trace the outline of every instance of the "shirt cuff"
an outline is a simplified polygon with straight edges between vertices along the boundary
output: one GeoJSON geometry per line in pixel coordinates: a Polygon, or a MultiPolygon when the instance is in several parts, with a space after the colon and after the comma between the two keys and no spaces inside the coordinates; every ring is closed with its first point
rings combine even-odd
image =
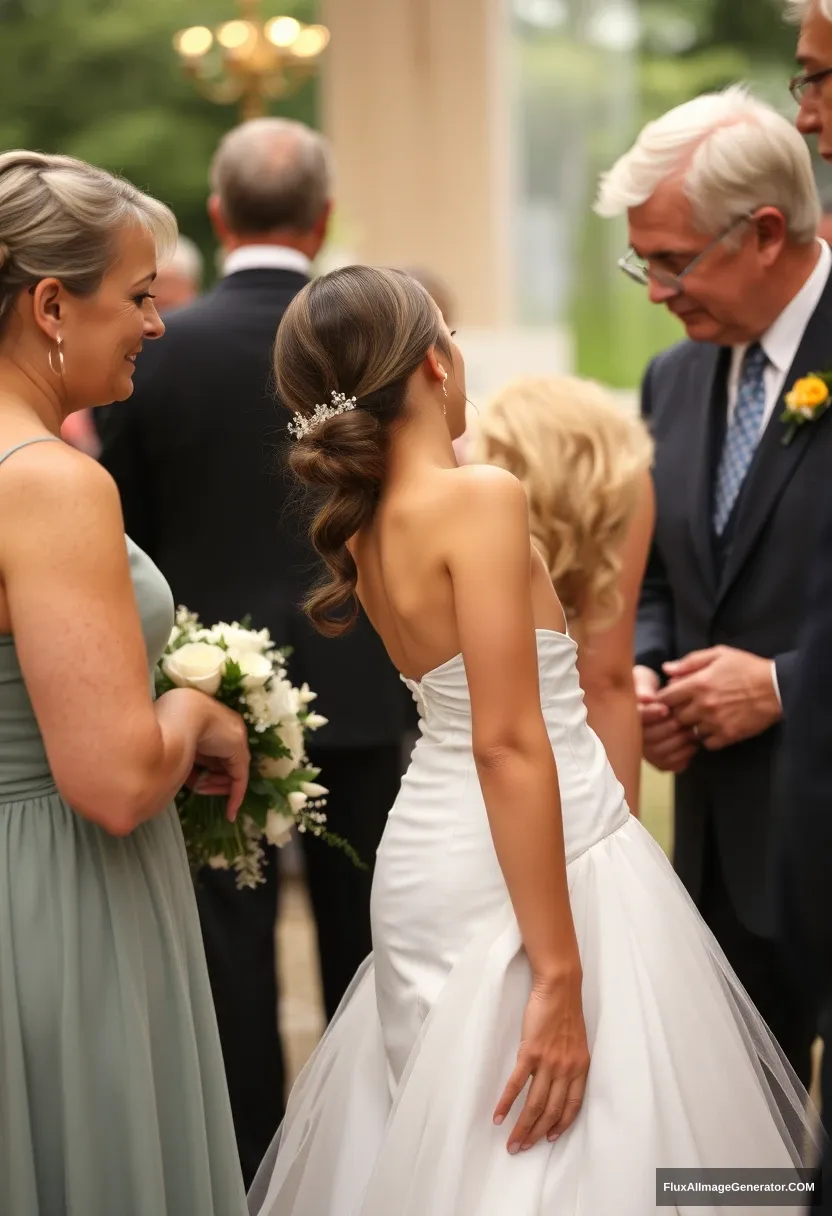
{"type": "Polygon", "coordinates": [[[772,681],[774,689],[781,711],[783,710],[783,704],[780,691],[776,665],[776,661],[772,660],[771,663],[771,669],[772,681]]]}

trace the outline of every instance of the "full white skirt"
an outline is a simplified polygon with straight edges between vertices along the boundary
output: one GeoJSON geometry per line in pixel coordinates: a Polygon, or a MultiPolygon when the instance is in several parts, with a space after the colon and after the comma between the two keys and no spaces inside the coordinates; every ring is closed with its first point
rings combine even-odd
{"type": "MultiPolygon", "coordinates": [[[[400,1071],[391,1060],[390,1042],[396,1042],[395,1011],[378,991],[372,957],[366,961],[291,1095],[287,1116],[252,1188],[248,1203],[255,1216],[642,1216],[655,1210],[656,1167],[793,1167],[814,1152],[805,1094],[660,849],[636,820],[629,818],[568,865],[569,890],[584,972],[583,1001],[592,1063],[583,1107],[574,1126],[556,1142],[510,1157],[505,1149],[511,1122],[495,1128],[492,1113],[516,1059],[522,1017],[530,988],[530,971],[509,901],[481,923],[455,959],[400,1071]]],[[[755,1211],[758,1207],[680,1206],[674,1210],[694,1216],[755,1211]]],[[[781,1213],[803,1211],[799,1202],[781,1213]]]]}

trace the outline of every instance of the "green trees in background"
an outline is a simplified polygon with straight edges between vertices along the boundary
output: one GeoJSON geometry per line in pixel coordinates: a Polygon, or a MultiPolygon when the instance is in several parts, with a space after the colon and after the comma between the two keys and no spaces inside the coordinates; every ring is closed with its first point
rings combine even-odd
{"type": "MultiPolygon", "coordinates": [[[[238,120],[235,108],[207,103],[181,72],[171,41],[176,30],[195,24],[213,25],[238,14],[233,0],[0,0],[0,149],[23,147],[75,155],[124,175],[173,207],[183,231],[196,240],[210,257],[213,245],[205,210],[208,162],[221,135],[238,120]]],[[[311,122],[315,115],[315,83],[310,82],[293,98],[280,105],[279,113],[311,122]]],[[[288,12],[301,20],[314,20],[314,0],[281,1],[273,11],[288,12]]]]}
{"type": "Polygon", "coordinates": [[[774,105],[790,107],[786,84],[793,71],[797,31],[784,20],[785,0],[638,0],[642,29],[640,52],[641,95],[645,119],[688,97],[740,80],[753,83],[774,105]]]}

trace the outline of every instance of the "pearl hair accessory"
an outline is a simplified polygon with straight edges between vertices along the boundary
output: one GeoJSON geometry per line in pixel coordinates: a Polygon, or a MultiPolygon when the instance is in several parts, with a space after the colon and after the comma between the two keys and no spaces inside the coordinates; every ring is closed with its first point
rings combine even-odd
{"type": "Polygon", "coordinates": [[[302,439],[330,419],[355,409],[357,402],[355,397],[347,398],[345,394],[339,393],[333,390],[331,394],[332,405],[316,404],[313,414],[309,416],[304,416],[296,413],[293,419],[288,425],[288,430],[296,440],[302,439]]]}

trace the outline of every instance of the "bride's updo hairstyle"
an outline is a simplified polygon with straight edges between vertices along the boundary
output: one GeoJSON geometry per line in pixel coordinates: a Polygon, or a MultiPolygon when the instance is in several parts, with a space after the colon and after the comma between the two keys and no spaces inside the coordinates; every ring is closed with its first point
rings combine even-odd
{"type": "Polygon", "coordinates": [[[57,277],[68,291],[80,297],[93,295],[113,262],[118,234],[130,224],[141,225],[153,233],[160,261],[174,251],[178,226],[172,212],[162,203],[142,193],[130,183],[82,161],[66,156],[18,150],[0,154],[0,338],[7,324],[18,293],[45,278],[57,277]]]}
{"type": "Polygon", "coordinates": [[[403,272],[360,266],[342,268],[309,283],[290,304],[278,329],[275,348],[275,374],[279,398],[301,424],[315,415],[316,406],[333,407],[333,393],[355,401],[354,407],[310,426],[300,439],[292,440],[289,463],[298,480],[315,493],[316,510],[310,528],[311,541],[327,568],[327,576],[311,593],[303,607],[315,628],[326,636],[340,636],[353,625],[358,611],[356,595],[357,569],[345,543],[372,520],[385,480],[390,432],[405,413],[408,382],[434,346],[452,361],[439,310],[421,284],[403,272]]]}

